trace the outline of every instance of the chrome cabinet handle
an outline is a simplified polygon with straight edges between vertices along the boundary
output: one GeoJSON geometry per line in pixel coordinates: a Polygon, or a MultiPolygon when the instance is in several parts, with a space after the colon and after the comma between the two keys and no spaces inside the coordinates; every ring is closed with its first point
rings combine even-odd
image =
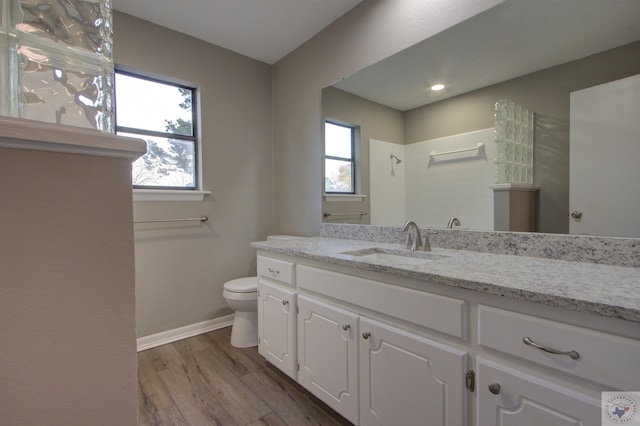
{"type": "Polygon", "coordinates": [[[499,383],[492,383],[488,385],[488,387],[489,391],[493,394],[496,395],[500,394],[501,390],[501,387],[499,383]]]}
{"type": "Polygon", "coordinates": [[[342,327],[343,330],[346,331],[350,329],[350,324],[343,324],[342,327]]]}
{"type": "Polygon", "coordinates": [[[276,269],[269,267],[268,270],[270,273],[278,275],[280,271],[277,269],[276,269]]]}
{"type": "Polygon", "coordinates": [[[571,213],[571,217],[575,219],[579,219],[582,218],[583,215],[581,211],[576,210],[571,213]]]}
{"type": "Polygon", "coordinates": [[[561,351],[541,345],[537,343],[528,337],[524,337],[522,340],[526,345],[531,346],[538,349],[548,353],[560,355],[564,355],[568,356],[572,359],[576,360],[580,358],[579,353],[573,350],[569,351],[561,351]]]}
{"type": "Polygon", "coordinates": [[[371,333],[369,332],[363,332],[362,335],[363,339],[367,340],[371,335],[371,333]]]}
{"type": "Polygon", "coordinates": [[[288,306],[289,301],[287,300],[282,300],[282,305],[286,306],[287,304],[288,306]]]}

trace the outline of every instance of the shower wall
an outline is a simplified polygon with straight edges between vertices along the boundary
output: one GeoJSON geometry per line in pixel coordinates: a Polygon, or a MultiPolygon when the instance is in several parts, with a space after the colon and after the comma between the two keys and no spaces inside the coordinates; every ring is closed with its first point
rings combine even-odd
{"type": "Polygon", "coordinates": [[[393,154],[405,161],[405,146],[393,143],[370,139],[369,144],[370,216],[371,224],[395,226],[402,224],[406,217],[406,177],[405,173],[406,167],[406,162],[398,163],[390,156],[393,154]]]}
{"type": "Polygon", "coordinates": [[[445,228],[450,217],[454,216],[459,219],[463,228],[487,230],[493,230],[493,192],[490,186],[494,183],[495,169],[495,144],[494,128],[480,130],[406,145],[406,189],[407,193],[406,208],[407,216],[422,226],[445,228]],[[479,142],[484,144],[483,149],[468,151],[457,154],[431,156],[432,153],[441,153],[476,147],[479,142]]]}
{"type": "Polygon", "coordinates": [[[459,217],[463,228],[493,230],[493,192],[490,186],[494,183],[495,169],[495,144],[494,128],[483,130],[424,141],[405,146],[376,140],[369,140],[371,224],[380,225],[397,225],[408,219],[415,220],[420,226],[444,228],[451,216],[459,217]],[[481,149],[454,154],[432,156],[431,154],[476,147],[480,143],[485,144],[481,149]],[[394,154],[404,161],[398,165],[390,154],[394,154]]]}

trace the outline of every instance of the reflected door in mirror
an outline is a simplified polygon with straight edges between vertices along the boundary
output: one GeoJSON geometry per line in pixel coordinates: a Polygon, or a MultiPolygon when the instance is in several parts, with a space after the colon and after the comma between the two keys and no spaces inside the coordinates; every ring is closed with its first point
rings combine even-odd
{"type": "Polygon", "coordinates": [[[571,234],[640,237],[640,163],[640,114],[640,75],[629,77],[571,93],[570,211],[575,212],[569,216],[571,234]]]}

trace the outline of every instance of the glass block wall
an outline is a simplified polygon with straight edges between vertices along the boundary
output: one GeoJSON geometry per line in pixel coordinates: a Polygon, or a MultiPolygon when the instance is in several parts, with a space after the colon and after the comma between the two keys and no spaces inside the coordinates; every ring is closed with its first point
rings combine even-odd
{"type": "Polygon", "coordinates": [[[534,114],[525,108],[507,99],[501,99],[495,105],[496,166],[496,183],[516,183],[533,184],[533,146],[534,124],[534,114]]]}
{"type": "Polygon", "coordinates": [[[106,132],[114,132],[114,116],[111,0],[0,0],[0,115],[24,118],[53,123],[97,129],[106,132]]]}

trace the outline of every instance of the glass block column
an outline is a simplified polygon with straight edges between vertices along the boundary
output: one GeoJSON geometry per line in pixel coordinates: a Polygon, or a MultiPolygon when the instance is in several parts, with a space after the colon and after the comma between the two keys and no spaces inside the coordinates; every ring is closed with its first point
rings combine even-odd
{"type": "Polygon", "coordinates": [[[112,16],[110,0],[0,0],[0,115],[24,118],[46,122],[96,129],[112,133],[114,129],[113,68],[112,49],[112,16]]]}
{"type": "Polygon", "coordinates": [[[496,185],[491,186],[494,192],[494,230],[501,231],[534,232],[537,228],[537,203],[539,187],[533,185],[533,170],[534,114],[525,108],[507,99],[501,99],[495,105],[496,167],[496,185]]]}
{"type": "Polygon", "coordinates": [[[525,108],[507,99],[501,99],[495,105],[495,123],[496,145],[497,152],[496,157],[496,184],[515,183],[533,184],[533,146],[534,114],[525,108]]]}

